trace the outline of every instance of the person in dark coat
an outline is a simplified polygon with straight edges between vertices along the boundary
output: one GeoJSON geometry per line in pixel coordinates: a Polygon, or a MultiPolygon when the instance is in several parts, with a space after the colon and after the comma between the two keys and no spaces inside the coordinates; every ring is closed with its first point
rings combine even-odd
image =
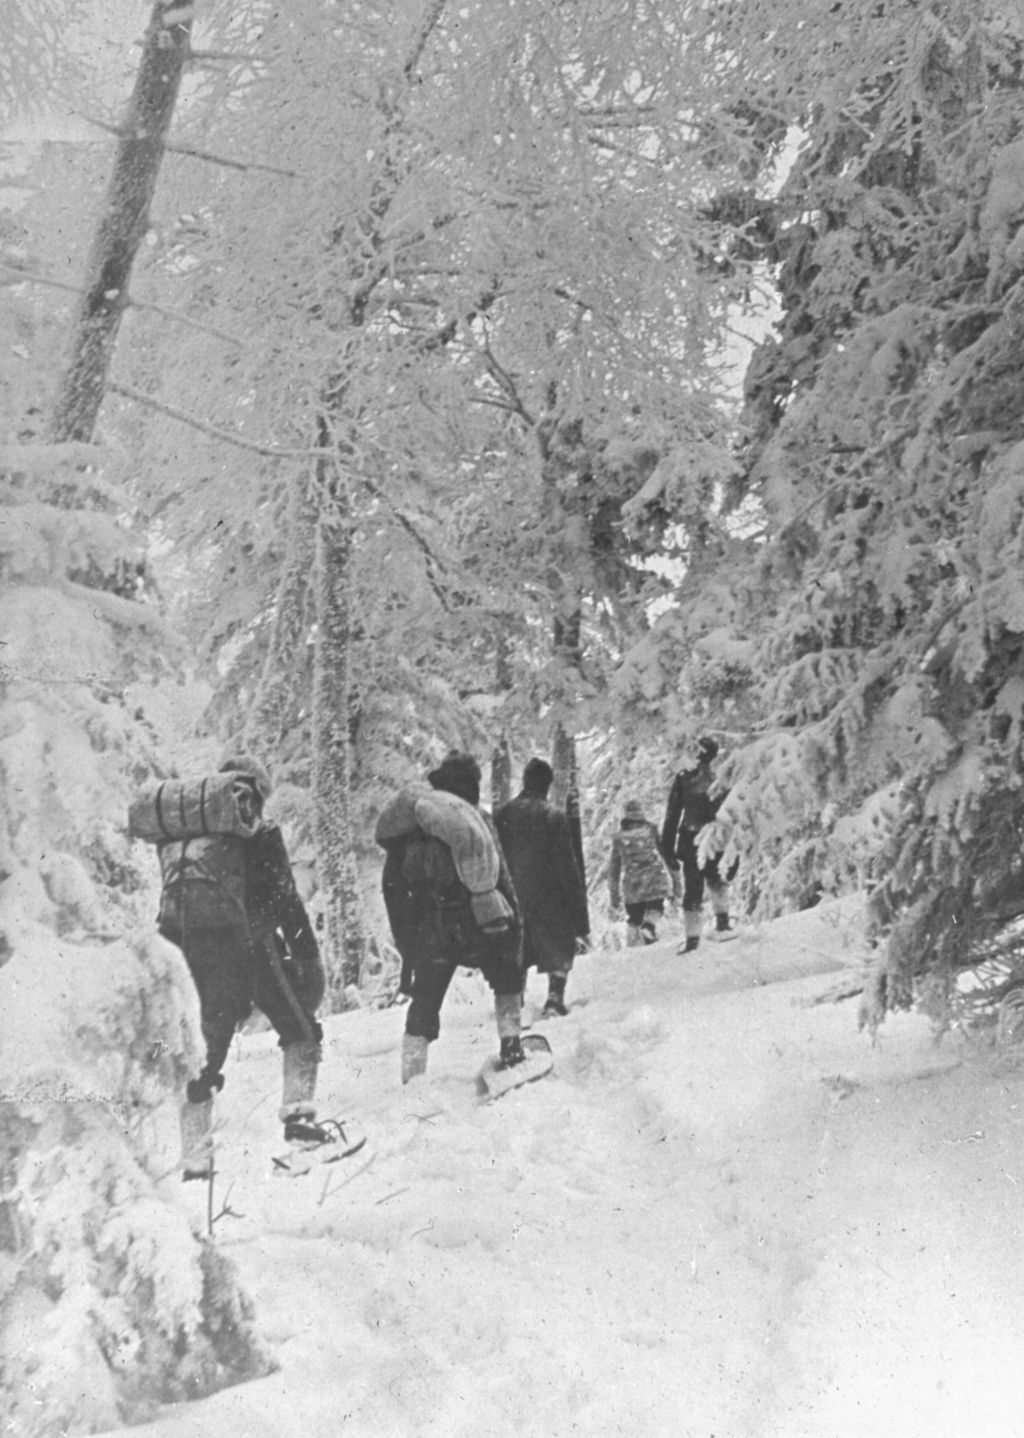
{"type": "MultiPolygon", "coordinates": [[[[197,989],[207,1059],[200,1073],[188,1083],[182,1121],[185,1179],[208,1177],[213,1165],[212,1124],[213,1095],[224,1087],[223,1067],[237,1028],[258,1007],[274,1027],[282,1050],[283,1088],[280,1114],[288,1150],[308,1149],[333,1139],[316,1124],[315,1086],[321,1055],[322,1029],[315,1016],[325,992],[325,976],[314,932],[296,888],[280,827],[263,821],[251,838],[228,838],[242,856],[243,906],[227,904],[219,914],[210,894],[190,892],[210,886],[188,880],[162,893],[159,928],[162,935],[181,949],[197,989]]],[[[219,766],[222,773],[235,773],[248,782],[253,815],[258,818],[272,786],[265,767],[249,755],[228,753],[219,766]]]]}
{"type": "Polygon", "coordinates": [[[403,1084],[426,1071],[429,1044],[439,1036],[441,1006],[458,967],[477,968],[493,991],[500,1049],[499,1066],[508,1068],[522,1062],[526,1056],[521,1044],[522,965],[520,912],[511,878],[491,818],[479,809],[481,770],[473,756],[454,750],[426,777],[431,788],[466,801],[486,825],[498,856],[497,892],[504,900],[509,922],[491,934],[481,933],[470,913],[456,906],[440,915],[427,887],[409,877],[408,853],[418,830],[384,833],[378,823],[378,838],[386,852],[381,887],[395,943],[403,960],[399,990],[410,997],[401,1050],[401,1076],[403,1084]]]}
{"type": "Polygon", "coordinates": [[[661,836],[661,851],[673,875],[677,875],[681,865],[683,878],[684,952],[698,949],[702,927],[702,911],[706,886],[715,916],[715,931],[718,938],[735,937],[729,915],[727,884],[720,871],[721,854],[714,855],[702,863],[698,851],[700,830],[715,819],[726,795],[711,793],[714,782],[713,763],[719,752],[718,743],[706,735],[697,744],[697,765],[677,773],[670,789],[661,836]]]}
{"type": "Polygon", "coordinates": [[[566,1014],[565,988],[579,944],[586,942],[589,930],[587,896],[566,816],[546,801],[554,777],[552,768],[545,760],[534,757],[524,766],[521,794],[495,810],[494,819],[523,914],[523,973],[533,966],[548,977],[548,993],[543,1013],[549,1017],[566,1014]]]}

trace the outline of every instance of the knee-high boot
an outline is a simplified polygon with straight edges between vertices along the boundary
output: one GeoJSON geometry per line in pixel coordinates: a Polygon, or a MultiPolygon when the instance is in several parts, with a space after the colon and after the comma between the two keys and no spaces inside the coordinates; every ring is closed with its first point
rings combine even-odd
{"type": "Polygon", "coordinates": [[[692,952],[698,948],[703,926],[703,922],[701,910],[692,910],[686,909],[684,913],[684,931],[685,937],[684,944],[679,946],[681,951],[692,952]]]}
{"type": "Polygon", "coordinates": [[[404,1033],[402,1038],[401,1053],[401,1080],[404,1084],[426,1072],[429,1045],[429,1041],[426,1037],[404,1033]]]}
{"type": "Polygon", "coordinates": [[[282,1051],[283,1082],[282,1087],[282,1102],[279,1114],[280,1120],[286,1124],[289,1119],[314,1119],[316,1114],[315,1093],[317,1076],[321,1056],[320,1045],[315,1040],[303,1040],[286,1045],[282,1051]]]}
{"type": "Polygon", "coordinates": [[[500,1045],[500,1062],[505,1068],[521,1062],[525,1056],[523,1052],[521,1040],[521,1026],[522,992],[495,996],[495,1013],[500,1045]]]}
{"type": "Polygon", "coordinates": [[[213,1173],[214,1152],[212,1119],[213,1115],[213,1098],[209,1097],[200,1102],[185,1101],[181,1107],[180,1120],[182,1147],[182,1172],[184,1181],[207,1179],[213,1173]]]}

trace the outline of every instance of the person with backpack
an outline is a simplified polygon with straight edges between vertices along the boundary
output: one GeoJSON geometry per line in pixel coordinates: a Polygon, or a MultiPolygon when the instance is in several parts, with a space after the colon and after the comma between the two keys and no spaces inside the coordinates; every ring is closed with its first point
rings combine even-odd
{"type": "Polygon", "coordinates": [[[546,1018],[566,1015],[565,990],[578,948],[590,937],[586,889],[566,815],[549,803],[547,796],[555,775],[549,762],[534,756],[524,766],[521,793],[495,810],[494,820],[523,914],[524,938],[524,976],[532,966],[548,978],[548,993],[542,1014],[546,1018]]]}
{"type": "Polygon", "coordinates": [[[403,1084],[426,1071],[429,1044],[439,1037],[441,1008],[457,967],[478,968],[493,991],[500,1051],[497,1063],[499,1068],[512,1068],[526,1059],[521,1040],[522,967],[520,910],[505,860],[491,820],[479,807],[481,771],[473,756],[454,750],[427,776],[427,784],[406,787],[384,808],[377,822],[376,840],[386,852],[381,886],[394,940],[402,960],[400,991],[409,997],[401,1054],[401,1077],[403,1084]]]}
{"type": "Polygon", "coordinates": [[[683,881],[684,942],[679,950],[690,953],[698,948],[702,929],[702,911],[706,886],[715,916],[715,938],[723,939],[736,937],[729,915],[727,880],[720,873],[721,853],[714,855],[702,862],[698,853],[700,830],[715,820],[726,794],[712,794],[715,777],[711,767],[720,750],[717,742],[708,735],[698,741],[695,764],[677,773],[671,785],[661,837],[661,852],[673,875],[674,887],[681,864],[683,881]]]}
{"type": "Polygon", "coordinates": [[[286,1146],[277,1167],[302,1171],[301,1155],[337,1139],[335,1133],[316,1122],[315,1088],[321,1055],[322,1029],[315,1016],[325,992],[325,976],[314,932],[296,888],[280,828],[262,818],[264,803],[272,791],[266,768],[250,755],[227,753],[216,775],[197,781],[167,781],[141,794],[129,814],[130,833],[156,844],[162,879],[158,932],[181,949],[198,992],[206,1060],[201,1072],[188,1083],[182,1113],[183,1168],[185,1180],[209,1177],[213,1169],[213,1097],[224,1087],[223,1067],[234,1033],[255,1007],[263,1012],[277,1033],[282,1053],[282,1101],[279,1111],[286,1146]]]}
{"type": "Polygon", "coordinates": [[[613,836],[609,875],[610,900],[613,911],[621,909],[624,898],[627,921],[627,945],[652,944],[657,938],[656,919],[664,913],[665,902],[671,891],[671,881],[661,853],[657,826],[644,816],[643,807],[639,800],[629,799],[625,805],[620,826],[613,836]]]}

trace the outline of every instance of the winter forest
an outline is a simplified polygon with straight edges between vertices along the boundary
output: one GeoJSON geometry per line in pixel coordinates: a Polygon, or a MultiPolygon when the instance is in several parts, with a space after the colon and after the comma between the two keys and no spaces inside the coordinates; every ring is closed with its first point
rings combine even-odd
{"type": "Polygon", "coordinates": [[[1024,890],[1024,13],[1016,0],[402,0],[13,0],[0,56],[0,1253],[0,1409],[19,1438],[107,1431],[270,1370],[255,1303],[221,1244],[162,1193],[158,1115],[193,1070],[200,1040],[188,972],[154,927],[158,882],[151,851],[129,840],[124,815],[138,784],[200,769],[236,741],[274,772],[274,814],[307,878],[329,976],[324,1012],[342,1025],[394,1003],[396,978],[373,823],[389,796],[456,747],[481,761],[488,806],[510,797],[531,754],[552,759],[556,801],[580,819],[595,949],[616,941],[606,896],[609,839],[627,796],[660,819],[669,782],[705,733],[719,740],[725,801],[706,842],[736,862],[739,920],[763,925],[861,895],[867,914],[861,993],[839,1016],[862,1046],[908,1016],[1011,1043],[1022,1007],[1024,890]]]}

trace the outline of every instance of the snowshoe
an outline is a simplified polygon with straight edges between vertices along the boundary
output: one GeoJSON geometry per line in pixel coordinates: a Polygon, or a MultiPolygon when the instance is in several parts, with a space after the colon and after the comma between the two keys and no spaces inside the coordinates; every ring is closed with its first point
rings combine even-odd
{"type": "Polygon", "coordinates": [[[503,1042],[503,1054],[488,1060],[478,1076],[478,1086],[482,1094],[489,1100],[497,1099],[512,1089],[541,1078],[551,1071],[554,1062],[551,1047],[547,1039],[540,1034],[525,1034],[518,1040],[518,1048],[507,1047],[503,1042]]]}
{"type": "Polygon", "coordinates": [[[710,941],[717,943],[722,943],[736,940],[739,936],[739,931],[731,925],[720,927],[716,927],[708,930],[707,936],[710,941]]]}
{"type": "Polygon", "coordinates": [[[304,1118],[289,1121],[285,1127],[285,1150],[273,1156],[274,1176],[300,1176],[319,1164],[333,1163],[353,1155],[363,1148],[366,1142],[366,1135],[359,1126],[350,1120],[331,1120],[319,1121],[304,1118]]]}

